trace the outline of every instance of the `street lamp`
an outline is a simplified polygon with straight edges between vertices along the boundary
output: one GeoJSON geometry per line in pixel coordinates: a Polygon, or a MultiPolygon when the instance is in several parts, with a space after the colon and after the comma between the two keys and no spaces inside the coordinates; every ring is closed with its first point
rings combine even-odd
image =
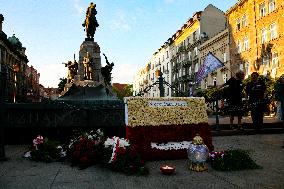
{"type": "Polygon", "coordinates": [[[14,94],[13,98],[13,102],[16,103],[16,99],[17,89],[17,73],[18,73],[20,69],[18,64],[14,64],[13,66],[14,80],[14,92],[13,96],[14,94]]]}

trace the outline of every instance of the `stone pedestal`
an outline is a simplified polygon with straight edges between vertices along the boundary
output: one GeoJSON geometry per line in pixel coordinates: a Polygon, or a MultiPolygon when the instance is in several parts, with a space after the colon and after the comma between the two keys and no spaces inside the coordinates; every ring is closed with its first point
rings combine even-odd
{"type": "Polygon", "coordinates": [[[61,95],[62,95],[58,100],[112,100],[117,99],[116,95],[112,92],[112,87],[105,84],[103,77],[101,73],[101,61],[100,48],[97,43],[90,39],[85,39],[80,47],[79,56],[78,67],[78,71],[71,83],[66,83],[64,90],[61,95]],[[85,73],[84,68],[84,58],[92,59],[91,69],[92,71],[90,78],[84,78],[85,73]]]}
{"type": "Polygon", "coordinates": [[[98,44],[96,42],[92,41],[86,41],[86,40],[81,44],[79,54],[78,70],[78,74],[77,79],[78,77],[80,81],[84,80],[84,69],[83,60],[87,55],[87,51],[92,59],[93,57],[93,63],[92,67],[93,73],[93,81],[99,82],[99,83],[103,81],[103,79],[101,73],[101,63],[100,48],[98,44]]]}

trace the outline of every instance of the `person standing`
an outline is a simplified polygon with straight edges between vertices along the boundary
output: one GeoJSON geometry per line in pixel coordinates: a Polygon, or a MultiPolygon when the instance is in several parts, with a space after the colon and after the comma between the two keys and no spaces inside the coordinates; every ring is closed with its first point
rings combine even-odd
{"type": "Polygon", "coordinates": [[[230,118],[230,128],[233,129],[235,128],[233,123],[235,115],[236,116],[238,117],[238,128],[239,130],[243,130],[243,129],[241,121],[243,113],[242,97],[243,85],[244,73],[241,71],[240,71],[236,73],[236,77],[232,77],[224,84],[219,88],[223,88],[224,86],[228,86],[228,99],[227,97],[229,107],[228,112],[229,110],[230,118]]]}
{"type": "Polygon", "coordinates": [[[257,72],[253,72],[251,75],[251,81],[247,83],[246,88],[245,90],[248,97],[248,101],[250,105],[251,109],[251,115],[253,123],[253,126],[256,132],[259,133],[263,126],[263,118],[265,105],[264,100],[266,87],[264,81],[263,81],[259,79],[259,75],[257,72]]]}

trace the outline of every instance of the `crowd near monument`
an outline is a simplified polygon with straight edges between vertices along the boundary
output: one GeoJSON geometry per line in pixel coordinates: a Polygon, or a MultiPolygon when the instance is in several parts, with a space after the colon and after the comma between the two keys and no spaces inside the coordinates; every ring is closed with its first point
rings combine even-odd
{"type": "Polygon", "coordinates": [[[100,46],[94,40],[96,29],[99,25],[96,18],[97,11],[96,8],[96,4],[90,3],[89,7],[87,8],[85,20],[82,25],[86,33],[86,37],[80,47],[79,54],[79,59],[77,63],[76,59],[74,54],[74,61],[69,61],[64,65],[68,68],[67,83],[60,99],[58,100],[69,100],[82,99],[87,100],[112,99],[116,99],[116,97],[112,91],[111,86],[111,72],[113,68],[114,64],[109,62],[107,56],[103,54],[105,58],[106,62],[106,66],[102,68],[100,46]]]}

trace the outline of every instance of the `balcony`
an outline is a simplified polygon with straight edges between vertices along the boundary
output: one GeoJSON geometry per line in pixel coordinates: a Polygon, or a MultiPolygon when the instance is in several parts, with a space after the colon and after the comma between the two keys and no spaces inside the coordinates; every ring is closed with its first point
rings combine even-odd
{"type": "Polygon", "coordinates": [[[188,60],[183,61],[183,67],[188,67],[192,65],[192,61],[187,59],[188,60]]]}
{"type": "Polygon", "coordinates": [[[178,48],[178,53],[185,52],[186,51],[186,47],[184,46],[182,46],[178,48]]]}
{"type": "Polygon", "coordinates": [[[186,75],[182,76],[182,78],[184,82],[191,81],[193,80],[193,76],[191,75],[186,75]]]}
{"type": "Polygon", "coordinates": [[[173,73],[178,73],[178,69],[179,71],[178,66],[174,66],[173,69],[173,73]]]}

